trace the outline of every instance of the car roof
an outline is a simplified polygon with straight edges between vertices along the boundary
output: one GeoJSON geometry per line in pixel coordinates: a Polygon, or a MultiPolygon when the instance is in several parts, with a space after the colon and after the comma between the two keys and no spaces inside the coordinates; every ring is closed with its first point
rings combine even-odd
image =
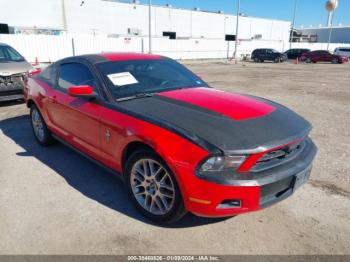
{"type": "Polygon", "coordinates": [[[3,43],[0,42],[0,46],[9,46],[7,44],[3,43]]]}
{"type": "Polygon", "coordinates": [[[111,61],[116,61],[137,60],[157,60],[162,59],[165,57],[159,55],[149,54],[138,53],[116,52],[108,52],[106,53],[90,54],[77,56],[73,57],[69,57],[61,60],[61,62],[62,62],[68,59],[81,58],[86,60],[93,64],[94,64],[111,61]]]}
{"type": "Polygon", "coordinates": [[[157,55],[150,54],[134,53],[126,53],[118,52],[120,53],[114,52],[116,53],[103,53],[99,55],[111,61],[128,60],[136,60],[134,59],[146,60],[161,59],[161,56],[157,55]]]}

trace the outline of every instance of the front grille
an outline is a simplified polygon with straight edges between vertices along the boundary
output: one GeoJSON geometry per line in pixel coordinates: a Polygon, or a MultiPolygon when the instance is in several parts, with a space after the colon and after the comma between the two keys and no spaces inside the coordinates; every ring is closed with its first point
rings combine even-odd
{"type": "Polygon", "coordinates": [[[22,90],[23,86],[23,74],[13,74],[15,75],[7,76],[0,76],[0,92],[6,92],[6,93],[10,92],[10,93],[15,91],[22,90]]]}
{"type": "Polygon", "coordinates": [[[253,168],[253,171],[262,171],[282,164],[288,161],[289,161],[298,155],[303,149],[305,145],[305,141],[301,141],[303,142],[296,143],[270,152],[265,155],[260,159],[258,160],[256,164],[253,168]]]}
{"type": "Polygon", "coordinates": [[[260,206],[262,207],[266,207],[270,205],[287,197],[292,194],[293,188],[295,181],[295,177],[291,176],[273,183],[265,185],[261,187],[260,196],[260,206]]]}

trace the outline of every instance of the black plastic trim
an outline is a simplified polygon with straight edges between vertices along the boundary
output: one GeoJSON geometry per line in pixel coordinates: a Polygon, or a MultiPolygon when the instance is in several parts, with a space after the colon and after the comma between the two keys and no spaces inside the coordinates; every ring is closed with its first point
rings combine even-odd
{"type": "Polygon", "coordinates": [[[273,183],[280,180],[288,177],[293,176],[309,168],[317,152],[317,149],[314,143],[308,138],[305,142],[305,146],[303,151],[295,158],[293,160],[276,167],[260,172],[256,172],[240,173],[234,170],[230,172],[226,171],[222,171],[208,172],[204,173],[199,171],[200,163],[198,166],[196,172],[196,176],[201,179],[205,180],[212,183],[229,186],[262,186],[273,183]]]}
{"type": "Polygon", "coordinates": [[[16,100],[22,99],[24,98],[23,94],[19,94],[7,95],[2,95],[0,92],[0,101],[2,102],[16,100]]]}

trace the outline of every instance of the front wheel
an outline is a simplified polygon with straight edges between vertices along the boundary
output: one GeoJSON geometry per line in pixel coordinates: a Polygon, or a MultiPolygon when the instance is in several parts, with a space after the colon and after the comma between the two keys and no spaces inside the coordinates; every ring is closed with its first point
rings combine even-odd
{"type": "Polygon", "coordinates": [[[41,114],[38,109],[35,105],[32,105],[30,110],[31,122],[34,135],[39,144],[43,146],[47,146],[51,144],[52,144],[53,140],[51,133],[48,129],[41,114]]]}
{"type": "Polygon", "coordinates": [[[181,219],[186,213],[182,199],[182,197],[175,178],[171,171],[163,160],[157,155],[151,151],[147,150],[141,150],[132,154],[127,161],[125,169],[125,180],[129,196],[136,207],[142,215],[154,222],[159,223],[164,223],[168,224],[173,223],[181,219]]]}
{"type": "Polygon", "coordinates": [[[281,63],[281,58],[280,57],[276,57],[274,61],[276,63],[281,63]]]}
{"type": "Polygon", "coordinates": [[[336,58],[335,57],[332,61],[333,64],[337,64],[341,62],[336,58]]]}

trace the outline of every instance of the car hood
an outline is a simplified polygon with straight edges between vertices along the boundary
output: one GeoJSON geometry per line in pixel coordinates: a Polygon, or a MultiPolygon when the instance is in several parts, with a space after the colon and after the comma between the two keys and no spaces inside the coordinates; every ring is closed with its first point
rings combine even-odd
{"type": "Polygon", "coordinates": [[[161,126],[179,132],[203,147],[211,145],[205,149],[214,152],[214,148],[226,154],[257,153],[276,147],[307,136],[311,129],[311,125],[300,116],[283,106],[273,102],[260,98],[233,93],[229,93],[209,88],[189,88],[159,93],[155,96],[126,101],[118,103],[119,107],[137,116],[161,126]]]}
{"type": "Polygon", "coordinates": [[[7,76],[20,73],[23,73],[27,71],[33,67],[26,61],[22,61],[20,62],[0,62],[0,76],[7,76]]]}

